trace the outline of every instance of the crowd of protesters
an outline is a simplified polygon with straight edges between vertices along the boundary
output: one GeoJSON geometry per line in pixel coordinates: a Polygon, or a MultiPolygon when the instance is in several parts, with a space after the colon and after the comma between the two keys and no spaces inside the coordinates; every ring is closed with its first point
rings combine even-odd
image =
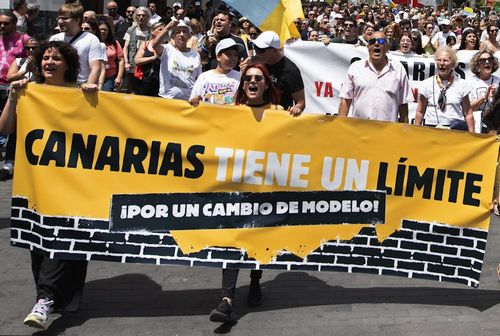
{"type": "MultiPolygon", "coordinates": [[[[85,10],[77,0],[65,4],[58,10],[57,25],[47,42],[29,38],[31,16],[26,0],[14,0],[13,11],[0,13],[0,106],[3,110],[0,120],[0,131],[9,136],[0,138],[0,145],[6,144],[4,161],[0,171],[0,179],[12,178],[14,171],[16,108],[19,91],[33,81],[50,85],[79,87],[86,92],[105,91],[185,100],[195,106],[201,103],[246,105],[259,110],[272,109],[297,117],[302,113],[306,105],[303,82],[299,68],[284,55],[282,44],[303,40],[326,44],[342,43],[368,48],[368,59],[351,64],[341,88],[339,115],[376,120],[408,122],[409,83],[404,68],[386,56],[391,52],[401,56],[423,55],[435,58],[437,74],[424,82],[418,101],[416,124],[474,131],[472,111],[481,111],[483,115],[483,132],[498,134],[500,119],[500,78],[493,74],[499,67],[495,53],[500,47],[499,21],[496,12],[457,8],[450,12],[443,9],[396,7],[384,4],[358,5],[345,2],[304,4],[305,19],[297,18],[294,22],[301,38],[284,41],[273,31],[262,32],[246,18],[224,5],[216,9],[209,0],[203,9],[199,1],[189,1],[184,5],[177,3],[158,14],[156,1],[148,1],[147,7],[128,6],[123,17],[119,14],[117,2],[109,1],[103,14],[85,10]],[[468,83],[453,74],[457,61],[456,50],[471,50],[471,70],[474,75],[468,83]]],[[[49,259],[32,252],[33,269],[37,290],[37,302],[24,321],[28,325],[44,329],[49,314],[55,309],[77,308],[85,278],[87,262],[72,262],[49,259]]],[[[232,305],[238,271],[223,271],[222,301],[211,314],[211,320],[221,322],[234,321],[236,317],[232,305]]],[[[261,272],[253,271],[248,300],[250,306],[258,306],[262,299],[259,281],[261,272]]],[[[492,209],[498,214],[498,183],[492,209]]]]}

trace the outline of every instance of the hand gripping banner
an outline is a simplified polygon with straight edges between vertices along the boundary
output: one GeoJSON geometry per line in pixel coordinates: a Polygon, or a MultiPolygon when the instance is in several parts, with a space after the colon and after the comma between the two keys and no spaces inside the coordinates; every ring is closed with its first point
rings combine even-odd
{"type": "Polygon", "coordinates": [[[498,146],[495,137],[407,125],[314,115],[293,118],[284,111],[267,111],[234,106],[205,105],[195,108],[183,101],[108,93],[84,94],[79,90],[30,84],[18,103],[18,135],[12,209],[12,244],[59,258],[234,268],[358,272],[457,282],[472,286],[478,285],[485,250],[498,146]]]}

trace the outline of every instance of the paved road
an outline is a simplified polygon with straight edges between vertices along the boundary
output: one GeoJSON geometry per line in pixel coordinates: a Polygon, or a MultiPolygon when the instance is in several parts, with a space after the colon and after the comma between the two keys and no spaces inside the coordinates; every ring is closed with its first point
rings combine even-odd
{"type": "MultiPolygon", "coordinates": [[[[473,289],[459,285],[394,277],[337,273],[264,271],[263,282],[265,301],[257,310],[245,307],[245,296],[249,285],[248,271],[241,271],[236,308],[241,318],[232,328],[209,322],[208,315],[219,300],[220,270],[215,269],[123,264],[100,262],[90,262],[82,309],[78,314],[64,316],[52,315],[50,329],[37,335],[206,335],[225,333],[232,335],[287,335],[398,336],[461,336],[500,336],[500,285],[495,272],[496,265],[500,260],[500,219],[494,216],[491,225],[486,256],[479,289],[473,289]]],[[[11,182],[0,182],[0,252],[2,263],[0,271],[0,335],[30,335],[34,331],[21,323],[33,305],[35,293],[27,251],[9,246],[9,215],[11,182]]]]}

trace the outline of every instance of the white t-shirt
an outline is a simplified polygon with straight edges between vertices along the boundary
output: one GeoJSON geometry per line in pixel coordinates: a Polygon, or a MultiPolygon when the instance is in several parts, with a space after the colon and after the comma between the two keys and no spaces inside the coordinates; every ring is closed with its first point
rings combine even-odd
{"type": "MultiPolygon", "coordinates": [[[[19,70],[17,71],[26,71],[28,63],[26,58],[17,58],[16,59],[15,61],[17,65],[19,70]],[[24,60],[21,65],[21,61],[23,60],[24,59],[24,60]]],[[[34,72],[25,72],[23,78],[25,78],[29,80],[32,80],[34,74],[32,73],[34,72]]]]}
{"type": "Polygon", "coordinates": [[[190,98],[191,99],[198,96],[202,96],[202,102],[205,102],[215,104],[234,104],[235,95],[239,85],[241,74],[240,72],[233,70],[226,74],[219,74],[214,71],[216,70],[210,70],[201,74],[194,85],[190,98]]]}
{"type": "MultiPolygon", "coordinates": [[[[484,42],[489,39],[489,35],[487,31],[487,29],[484,29],[481,34],[480,38],[480,42],[484,42]]],[[[497,37],[496,39],[499,43],[500,41],[500,34],[497,33],[497,37]]]]}
{"type": "MultiPolygon", "coordinates": [[[[105,49],[104,54],[99,39],[94,35],[84,31],[76,40],[72,42],[72,46],[76,49],[79,57],[80,69],[77,80],[78,83],[84,83],[87,81],[90,74],[90,68],[89,63],[96,60],[103,61],[107,60],[105,49]]],[[[69,42],[74,36],[69,36],[64,33],[59,33],[54,35],[50,39],[50,41],[60,41],[69,42]]]]}
{"type": "Polygon", "coordinates": [[[446,40],[449,35],[454,36],[456,40],[456,35],[452,31],[448,31],[448,33],[445,33],[441,31],[440,31],[434,35],[431,41],[434,46],[436,39],[439,43],[439,47],[445,46],[446,44],[446,40]]]}
{"type": "MultiPolygon", "coordinates": [[[[478,76],[474,75],[472,77],[468,78],[468,80],[471,90],[469,97],[471,101],[483,98],[487,90],[490,85],[494,85],[498,89],[500,82],[500,78],[496,76],[492,75],[490,79],[486,80],[481,80],[478,76]]],[[[487,101],[480,106],[479,110],[483,111],[487,110],[490,105],[491,101],[487,101]]]]}
{"type": "MultiPolygon", "coordinates": [[[[438,104],[438,100],[440,95],[440,88],[436,80],[436,76],[431,77],[423,81],[419,93],[427,99],[427,108],[424,117],[424,124],[429,125],[439,125],[449,126],[455,121],[464,120],[464,116],[461,103],[463,98],[469,94],[471,90],[467,82],[459,77],[458,75],[455,75],[453,83],[446,91],[446,106],[445,111],[441,111],[438,104]]],[[[442,85],[447,85],[446,80],[442,85]]]]}
{"type": "Polygon", "coordinates": [[[163,52],[160,58],[161,63],[160,68],[160,80],[159,96],[166,98],[171,98],[188,100],[195,82],[201,73],[201,60],[198,52],[192,49],[187,52],[182,52],[180,51],[170,44],[163,44],[163,52]]]}
{"type": "Polygon", "coordinates": [[[155,14],[150,17],[149,24],[152,25],[160,21],[161,20],[161,16],[159,16],[159,15],[155,13],[155,14]]]}

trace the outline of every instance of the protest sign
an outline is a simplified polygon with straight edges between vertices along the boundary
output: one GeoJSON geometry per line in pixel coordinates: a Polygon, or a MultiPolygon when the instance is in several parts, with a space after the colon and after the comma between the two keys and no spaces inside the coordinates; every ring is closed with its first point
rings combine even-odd
{"type": "Polygon", "coordinates": [[[18,134],[12,210],[12,244],[60,258],[239,268],[364,272],[451,281],[477,286],[485,250],[497,150],[496,137],[407,125],[305,114],[295,119],[283,111],[264,111],[243,106],[202,105],[195,109],[184,101],[108,93],[84,94],[80,90],[30,84],[18,103],[18,134]]]}

